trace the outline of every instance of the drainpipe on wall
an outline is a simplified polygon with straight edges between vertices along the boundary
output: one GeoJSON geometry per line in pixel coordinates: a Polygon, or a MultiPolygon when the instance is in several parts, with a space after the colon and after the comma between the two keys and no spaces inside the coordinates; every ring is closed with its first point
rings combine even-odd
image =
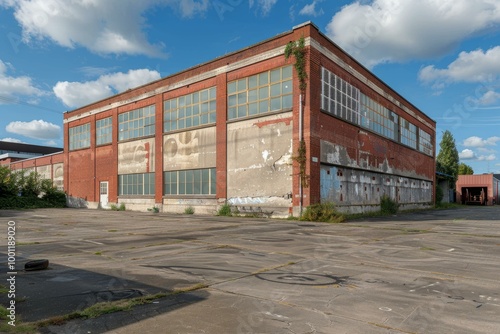
{"type": "MultiPolygon", "coordinates": [[[[301,92],[299,99],[299,145],[300,145],[303,139],[302,118],[303,109],[302,102],[303,98],[301,92]]],[[[302,176],[299,172],[299,216],[300,218],[302,214],[303,200],[303,195],[302,180],[302,176]]]]}

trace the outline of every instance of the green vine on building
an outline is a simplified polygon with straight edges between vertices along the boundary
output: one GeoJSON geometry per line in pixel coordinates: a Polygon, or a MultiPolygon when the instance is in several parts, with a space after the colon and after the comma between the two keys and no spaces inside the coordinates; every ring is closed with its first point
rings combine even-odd
{"type": "MultiPolygon", "coordinates": [[[[305,94],[307,86],[307,78],[308,78],[305,67],[306,63],[306,57],[305,40],[303,36],[297,41],[290,41],[286,46],[284,54],[287,61],[292,55],[295,59],[294,67],[295,69],[300,83],[299,87],[301,91],[301,94],[305,94]]],[[[309,185],[309,177],[306,173],[306,165],[307,161],[306,146],[305,139],[300,139],[297,155],[292,159],[299,164],[299,171],[301,186],[306,189],[309,185]]]]}
{"type": "Polygon", "coordinates": [[[296,69],[300,84],[300,89],[303,94],[307,87],[307,79],[308,77],[305,69],[306,61],[306,57],[305,40],[303,36],[297,41],[290,41],[286,46],[284,54],[285,54],[285,59],[289,59],[293,55],[295,59],[294,69],[296,69]]]}

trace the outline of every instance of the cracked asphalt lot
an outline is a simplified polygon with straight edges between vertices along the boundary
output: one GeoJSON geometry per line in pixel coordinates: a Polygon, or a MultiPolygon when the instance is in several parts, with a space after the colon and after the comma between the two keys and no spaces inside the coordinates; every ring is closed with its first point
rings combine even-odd
{"type": "MultiPolygon", "coordinates": [[[[39,328],[42,333],[343,333],[500,333],[500,207],[471,207],[459,209],[399,214],[391,217],[373,218],[332,225],[320,223],[278,220],[66,209],[58,210],[0,211],[0,218],[7,232],[7,222],[15,220],[17,248],[17,314],[26,323],[80,311],[101,301],[113,301],[184,289],[202,284],[192,291],[170,295],[130,310],[39,328]],[[26,261],[44,258],[50,261],[49,270],[28,272],[20,270],[26,261]]],[[[6,272],[7,233],[2,238],[2,271],[6,272]]],[[[0,295],[0,301],[7,306],[7,295],[0,295]]]]}

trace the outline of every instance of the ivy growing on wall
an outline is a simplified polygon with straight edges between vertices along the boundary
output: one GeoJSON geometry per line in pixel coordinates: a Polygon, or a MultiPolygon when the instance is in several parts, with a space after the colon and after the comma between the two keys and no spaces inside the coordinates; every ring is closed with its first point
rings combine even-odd
{"type": "Polygon", "coordinates": [[[306,63],[305,56],[306,56],[305,41],[304,37],[302,37],[297,41],[291,41],[286,45],[285,52],[285,59],[289,59],[293,55],[295,59],[294,69],[296,69],[300,84],[300,89],[303,93],[307,86],[307,79],[308,77],[305,68],[306,63]]]}
{"type": "MultiPolygon", "coordinates": [[[[305,67],[306,63],[306,57],[305,40],[303,36],[297,41],[290,41],[286,46],[284,54],[287,61],[292,55],[295,59],[294,67],[295,69],[300,83],[299,87],[301,91],[301,94],[304,94],[307,87],[307,78],[308,78],[305,67]]],[[[299,146],[297,154],[298,155],[292,158],[299,164],[299,170],[301,186],[306,189],[309,185],[309,177],[306,173],[306,165],[307,161],[306,146],[305,140],[302,139],[299,143],[299,146]]]]}

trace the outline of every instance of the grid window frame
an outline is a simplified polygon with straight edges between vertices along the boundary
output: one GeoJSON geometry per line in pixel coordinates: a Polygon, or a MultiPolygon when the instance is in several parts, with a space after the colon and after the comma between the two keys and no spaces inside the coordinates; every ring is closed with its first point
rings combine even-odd
{"type": "Polygon", "coordinates": [[[216,123],[216,86],[164,101],[164,132],[167,132],[216,123]]]}
{"type": "Polygon", "coordinates": [[[398,133],[398,125],[400,117],[394,112],[380,104],[366,95],[361,93],[361,120],[360,125],[377,133],[385,137],[399,142],[398,133]]]}
{"type": "Polygon", "coordinates": [[[430,156],[434,156],[434,149],[431,135],[425,131],[423,129],[419,128],[419,151],[430,156]]]}
{"type": "Polygon", "coordinates": [[[70,151],[87,148],[90,148],[90,122],[81,125],[69,128],[69,149],[70,151]]]}
{"type": "Polygon", "coordinates": [[[112,117],[106,117],[108,118],[101,119],[96,121],[96,146],[110,144],[112,141],[112,117]]]}
{"type": "Polygon", "coordinates": [[[206,168],[204,169],[183,170],[171,171],[165,171],[163,181],[163,195],[168,196],[189,196],[198,195],[209,196],[216,195],[216,168],[206,168]]]}
{"type": "Polygon", "coordinates": [[[403,118],[401,118],[400,125],[400,143],[404,145],[408,146],[416,150],[417,148],[417,128],[414,124],[403,118]]]}
{"type": "Polygon", "coordinates": [[[142,196],[151,196],[155,195],[155,172],[151,173],[124,174],[118,175],[118,196],[131,196],[135,195],[142,196]]]}
{"type": "Polygon", "coordinates": [[[321,83],[321,109],[329,114],[333,115],[349,122],[359,125],[360,121],[360,99],[361,93],[359,89],[349,83],[322,66],[321,83]]]}
{"type": "Polygon", "coordinates": [[[155,104],[123,113],[118,115],[118,141],[124,141],[132,139],[146,137],[155,135],[155,104]]]}
{"type": "Polygon", "coordinates": [[[288,65],[229,82],[227,85],[227,119],[230,120],[248,117],[273,112],[277,112],[293,108],[293,71],[291,65],[288,65]]]}

